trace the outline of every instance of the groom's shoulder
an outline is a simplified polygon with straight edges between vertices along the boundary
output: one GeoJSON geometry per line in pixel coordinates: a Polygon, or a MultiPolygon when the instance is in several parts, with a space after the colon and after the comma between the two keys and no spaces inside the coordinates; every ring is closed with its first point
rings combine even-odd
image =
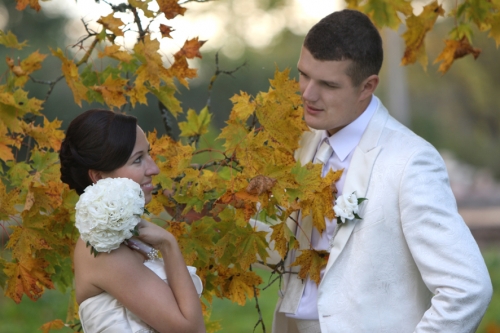
{"type": "Polygon", "coordinates": [[[389,116],[381,136],[379,144],[388,148],[393,148],[397,151],[401,152],[405,151],[409,153],[419,150],[426,150],[437,151],[433,145],[424,138],[414,132],[406,126],[402,124],[391,116],[389,116]]]}

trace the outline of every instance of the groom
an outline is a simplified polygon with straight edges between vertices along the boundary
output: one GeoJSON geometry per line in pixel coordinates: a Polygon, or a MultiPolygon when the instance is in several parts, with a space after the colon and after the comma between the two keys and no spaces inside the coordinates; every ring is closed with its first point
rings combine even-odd
{"type": "MultiPolygon", "coordinates": [[[[354,192],[359,197],[368,198],[359,207],[359,218],[337,225],[335,220],[327,222],[327,230],[321,235],[313,228],[310,217],[299,218],[300,228],[292,221],[286,222],[296,235],[303,249],[309,248],[309,239],[316,250],[330,250],[330,256],[319,286],[309,279],[302,280],[294,273],[285,276],[273,323],[273,333],[370,333],[379,332],[394,333],[429,332],[450,333],[475,332],[492,296],[491,282],[481,254],[469,230],[458,213],[455,200],[450,188],[445,165],[435,148],[391,117],[381,101],[373,94],[378,85],[383,56],[381,36],[367,16],[357,11],[344,10],[327,16],[314,26],[306,36],[298,63],[305,121],[312,131],[304,134],[296,158],[304,164],[313,161],[319,147],[325,142],[331,149],[323,161],[323,174],[330,169],[345,169],[337,185],[338,195],[348,196],[354,192]]],[[[300,249],[287,257],[286,271],[298,271],[300,267],[289,266],[300,253],[300,249]]]]}

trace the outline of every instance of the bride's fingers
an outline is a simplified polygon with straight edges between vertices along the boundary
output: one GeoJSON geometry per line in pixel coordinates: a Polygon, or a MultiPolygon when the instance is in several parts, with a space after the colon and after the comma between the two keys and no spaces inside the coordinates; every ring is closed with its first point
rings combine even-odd
{"type": "Polygon", "coordinates": [[[148,223],[148,222],[143,219],[141,219],[139,223],[137,225],[138,229],[141,229],[147,227],[148,223]]]}

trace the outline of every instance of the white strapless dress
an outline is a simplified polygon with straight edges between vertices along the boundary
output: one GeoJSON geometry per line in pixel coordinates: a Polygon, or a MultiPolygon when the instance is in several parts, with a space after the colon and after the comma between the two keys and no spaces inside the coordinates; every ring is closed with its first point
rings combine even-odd
{"type": "MultiPolygon", "coordinates": [[[[133,313],[127,309],[110,294],[103,292],[82,302],[79,307],[79,314],[82,327],[85,333],[152,333],[157,332],[133,313]]],[[[164,267],[163,259],[158,259],[146,261],[143,263],[162,279],[168,283],[164,267]]],[[[187,266],[197,291],[200,297],[203,289],[201,280],[196,274],[196,268],[191,266],[187,266]]]]}

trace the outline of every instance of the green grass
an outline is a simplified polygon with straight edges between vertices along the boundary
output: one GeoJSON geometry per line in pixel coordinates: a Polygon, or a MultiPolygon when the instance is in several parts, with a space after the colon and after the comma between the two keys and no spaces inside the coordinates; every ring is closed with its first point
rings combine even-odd
{"type": "MultiPolygon", "coordinates": [[[[66,316],[66,312],[69,300],[69,295],[62,294],[56,291],[49,290],[36,303],[24,297],[19,305],[0,294],[0,333],[30,333],[42,332],[38,329],[45,323],[58,318],[63,320],[66,316]]],[[[241,332],[252,332],[259,318],[256,308],[255,300],[248,300],[245,306],[241,306],[228,300],[214,299],[211,320],[219,320],[222,329],[218,333],[241,332]]],[[[493,298],[480,326],[476,333],[500,332],[500,249],[496,247],[483,250],[483,255],[487,264],[493,284],[494,292],[493,298]]],[[[272,316],[277,298],[278,287],[276,282],[268,289],[261,291],[259,303],[267,333],[271,331],[272,316]]],[[[269,273],[258,270],[264,281],[262,287],[267,284],[269,273]]],[[[67,333],[72,331],[66,328],[55,332],[67,333]]],[[[255,329],[256,333],[263,332],[260,326],[255,329]]]]}

